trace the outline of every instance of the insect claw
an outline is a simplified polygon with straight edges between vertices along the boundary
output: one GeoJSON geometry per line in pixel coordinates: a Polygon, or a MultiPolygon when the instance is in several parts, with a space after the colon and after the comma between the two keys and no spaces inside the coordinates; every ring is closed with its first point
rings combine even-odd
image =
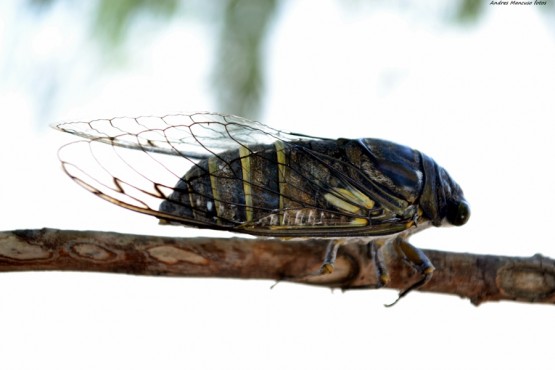
{"type": "Polygon", "coordinates": [[[333,273],[334,269],[334,263],[324,262],[321,267],[319,271],[319,275],[325,275],[333,273]]]}
{"type": "Polygon", "coordinates": [[[387,285],[390,281],[390,277],[388,273],[384,272],[385,273],[380,274],[378,278],[378,288],[380,288],[387,285]]]}
{"type": "Polygon", "coordinates": [[[395,301],[389,304],[384,304],[384,307],[389,308],[393,307],[404,295],[400,294],[399,295],[395,301]]]}
{"type": "Polygon", "coordinates": [[[398,252],[403,256],[405,262],[407,262],[422,275],[421,279],[399,293],[398,298],[393,303],[383,305],[386,307],[391,307],[410,292],[423,286],[431,280],[435,268],[427,256],[420,250],[412,245],[402,238],[398,238],[394,241],[398,252]]]}
{"type": "Polygon", "coordinates": [[[421,279],[404,290],[400,292],[396,300],[393,302],[389,304],[384,304],[385,307],[389,308],[395,305],[399,300],[405,296],[410,292],[419,288],[423,286],[429,282],[433,275],[433,269],[427,269],[427,270],[423,272],[423,275],[421,279]]]}
{"type": "Polygon", "coordinates": [[[303,277],[314,277],[332,274],[335,270],[334,265],[336,260],[337,252],[342,244],[342,240],[331,240],[328,245],[326,249],[324,260],[319,270],[315,272],[307,274],[303,277]]]}
{"type": "Polygon", "coordinates": [[[417,227],[418,227],[418,215],[416,212],[413,217],[414,226],[417,227]]]}
{"type": "Polygon", "coordinates": [[[342,242],[337,240],[331,240],[327,247],[323,263],[319,271],[319,275],[324,275],[333,273],[334,269],[334,265],[336,258],[338,250],[342,244],[342,242]]]}

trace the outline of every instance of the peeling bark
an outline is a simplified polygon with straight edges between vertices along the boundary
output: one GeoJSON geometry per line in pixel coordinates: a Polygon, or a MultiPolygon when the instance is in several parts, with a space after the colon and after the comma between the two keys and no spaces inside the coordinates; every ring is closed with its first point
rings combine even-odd
{"type": "MultiPolygon", "coordinates": [[[[315,275],[321,265],[327,244],[326,240],[283,241],[275,239],[209,238],[174,238],[101,232],[42,229],[38,230],[20,230],[0,232],[0,271],[89,271],[162,276],[238,278],[245,279],[268,279],[324,286],[346,290],[353,289],[374,288],[378,287],[378,280],[371,254],[366,248],[356,244],[344,246],[339,250],[334,273],[327,275],[315,275]]],[[[509,300],[533,303],[555,303],[555,260],[538,255],[527,258],[423,250],[436,268],[433,279],[418,291],[451,294],[466,298],[476,305],[489,301],[509,300]]],[[[391,279],[386,288],[402,290],[420,278],[419,274],[399,257],[394,248],[384,248],[381,252],[391,279]]]]}

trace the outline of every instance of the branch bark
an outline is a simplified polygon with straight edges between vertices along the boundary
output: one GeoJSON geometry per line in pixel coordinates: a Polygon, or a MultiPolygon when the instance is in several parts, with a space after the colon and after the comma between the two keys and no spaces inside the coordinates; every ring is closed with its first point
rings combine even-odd
{"type": "MultiPolygon", "coordinates": [[[[162,276],[205,277],[281,280],[348,290],[377,287],[377,279],[374,264],[367,250],[355,244],[344,246],[340,249],[333,274],[316,276],[312,273],[319,271],[328,241],[321,240],[283,241],[274,239],[212,238],[173,238],[122,234],[107,232],[41,229],[37,230],[20,230],[0,232],[0,271],[41,271],[48,270],[71,271],[90,271],[162,276]]],[[[555,260],[538,255],[527,258],[459,253],[423,249],[436,268],[433,279],[419,291],[449,294],[467,298],[475,305],[488,301],[509,300],[534,303],[555,303],[555,260]]],[[[386,288],[402,290],[418,279],[420,275],[400,258],[393,248],[384,248],[381,252],[391,278],[386,288]]]]}

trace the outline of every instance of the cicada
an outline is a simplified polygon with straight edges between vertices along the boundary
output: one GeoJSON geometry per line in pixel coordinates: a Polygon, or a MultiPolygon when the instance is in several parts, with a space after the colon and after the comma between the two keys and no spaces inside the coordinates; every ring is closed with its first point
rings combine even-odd
{"type": "MultiPolygon", "coordinates": [[[[395,246],[422,276],[419,280],[399,294],[399,298],[429,281],[435,268],[424,253],[408,242],[409,236],[430,226],[463,225],[469,218],[470,210],[460,187],[443,168],[422,152],[388,141],[370,138],[354,139],[329,139],[277,130],[258,122],[232,115],[213,113],[195,113],[131,118],[127,117],[57,124],[56,129],[80,136],[85,139],[62,147],[58,153],[64,169],[71,178],[94,194],[119,206],[156,217],[164,223],[228,231],[268,237],[293,238],[331,238],[319,273],[332,273],[338,246],[353,237],[376,249],[387,244],[395,246]]],[[[385,284],[389,278],[382,265],[377,267],[380,282],[385,284]]]]}

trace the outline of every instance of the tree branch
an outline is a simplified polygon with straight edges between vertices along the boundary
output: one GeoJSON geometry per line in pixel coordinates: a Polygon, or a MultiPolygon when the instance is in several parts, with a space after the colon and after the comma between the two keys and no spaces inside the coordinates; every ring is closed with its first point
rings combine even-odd
{"type": "MultiPolygon", "coordinates": [[[[0,232],[0,271],[39,271],[48,270],[108,272],[144,275],[195,277],[208,277],[282,280],[349,290],[377,287],[377,279],[374,264],[367,250],[356,244],[344,246],[339,250],[334,273],[329,275],[314,275],[320,268],[327,244],[325,240],[282,241],[276,239],[208,238],[175,238],[121,234],[106,232],[76,231],[49,229],[35,230],[20,230],[0,232]]],[[[488,301],[509,300],[540,303],[555,303],[555,260],[538,255],[526,258],[486,255],[466,254],[429,250],[424,250],[436,268],[433,279],[419,291],[451,294],[470,299],[475,305],[488,301]]],[[[383,248],[382,254],[391,278],[387,288],[402,290],[421,276],[399,257],[393,248],[383,248]]]]}

